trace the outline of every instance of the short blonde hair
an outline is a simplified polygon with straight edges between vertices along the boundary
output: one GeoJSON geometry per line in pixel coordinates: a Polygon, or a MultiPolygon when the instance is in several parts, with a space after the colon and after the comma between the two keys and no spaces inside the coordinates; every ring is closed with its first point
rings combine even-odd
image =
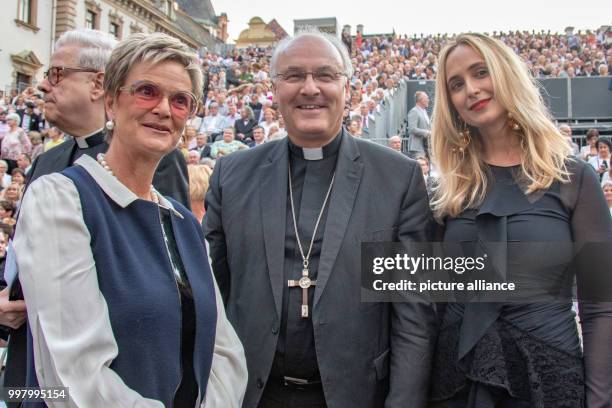
{"type": "Polygon", "coordinates": [[[516,53],[500,41],[481,34],[461,34],[441,51],[439,58],[431,136],[433,159],[440,173],[440,183],[432,204],[438,220],[448,215],[454,217],[467,208],[474,208],[482,202],[488,187],[485,163],[482,158],[483,143],[477,129],[470,127],[471,140],[464,153],[459,153],[463,144],[460,132],[462,121],[452,103],[447,87],[446,61],[451,52],[460,46],[469,46],[482,56],[490,73],[496,99],[513,118],[521,130],[517,132],[521,142],[521,169],[528,182],[527,193],[549,188],[554,181],[569,182],[569,176],[566,163],[572,151],[565,138],[554,125],[537,87],[526,66],[516,53]]]}
{"type": "Polygon", "coordinates": [[[162,33],[137,33],[131,35],[117,45],[110,56],[110,60],[106,66],[104,82],[104,89],[107,95],[115,95],[124,84],[131,70],[138,64],[146,61],[152,65],[167,61],[175,61],[184,66],[190,77],[193,93],[200,102],[203,91],[203,76],[196,53],[177,39],[162,33]]]}
{"type": "Polygon", "coordinates": [[[209,180],[212,172],[208,166],[195,164],[196,165],[188,165],[189,186],[190,198],[191,202],[203,202],[207,191],[209,186],[209,180]]]}

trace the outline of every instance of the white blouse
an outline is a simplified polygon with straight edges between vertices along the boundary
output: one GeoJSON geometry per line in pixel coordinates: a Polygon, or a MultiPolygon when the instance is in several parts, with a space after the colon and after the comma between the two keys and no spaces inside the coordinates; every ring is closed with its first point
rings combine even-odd
{"type": "Polygon", "coordinates": [[[597,171],[603,163],[605,161],[608,167],[609,168],[611,164],[610,161],[610,157],[606,159],[604,159],[599,156],[592,156],[588,161],[589,164],[597,171]]]}
{"type": "Polygon", "coordinates": [[[268,124],[264,121],[259,124],[264,130],[264,137],[267,138],[269,134],[270,128],[273,126],[277,126],[275,127],[279,128],[279,123],[275,121],[270,124],[268,124]]]}
{"type": "MultiPolygon", "coordinates": [[[[73,181],[57,172],[40,178],[33,182],[25,194],[17,227],[14,243],[20,279],[26,300],[28,319],[34,342],[34,355],[37,378],[41,387],[69,387],[70,403],[47,402],[49,407],[164,407],[160,401],[145,398],[128,387],[109,366],[119,353],[112,329],[106,302],[99,288],[95,262],[90,246],[90,234],[84,222],[78,192],[73,181]]],[[[198,401],[198,406],[208,408],[237,408],[241,406],[247,383],[247,370],[243,347],[228,319],[215,281],[217,313],[216,335],[212,365],[204,401],[198,401]]],[[[75,162],[89,173],[111,199],[124,208],[138,197],[90,157],[85,155],[75,162]]],[[[160,196],[160,206],[175,210],[169,201],[160,196]]]]}

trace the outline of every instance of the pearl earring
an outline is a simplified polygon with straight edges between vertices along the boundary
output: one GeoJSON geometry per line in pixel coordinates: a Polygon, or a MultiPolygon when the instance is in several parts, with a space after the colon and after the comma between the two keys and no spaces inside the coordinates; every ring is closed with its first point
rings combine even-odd
{"type": "Polygon", "coordinates": [[[114,125],[115,125],[113,120],[108,120],[105,125],[105,128],[110,131],[114,129],[114,125]]]}

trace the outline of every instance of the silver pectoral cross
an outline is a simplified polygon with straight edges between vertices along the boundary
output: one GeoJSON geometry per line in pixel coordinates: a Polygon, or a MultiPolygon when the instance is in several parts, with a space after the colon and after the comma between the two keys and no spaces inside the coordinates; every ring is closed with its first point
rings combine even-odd
{"type": "Polygon", "coordinates": [[[302,296],[301,317],[306,319],[309,315],[308,296],[308,289],[312,286],[316,286],[316,280],[311,280],[309,277],[308,269],[304,268],[302,271],[302,277],[298,280],[288,280],[288,287],[295,287],[299,286],[302,290],[302,296]]]}

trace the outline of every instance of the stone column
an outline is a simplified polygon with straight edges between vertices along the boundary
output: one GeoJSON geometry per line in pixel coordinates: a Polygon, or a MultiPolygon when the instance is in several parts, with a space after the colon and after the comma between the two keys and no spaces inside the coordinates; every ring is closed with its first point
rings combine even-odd
{"type": "Polygon", "coordinates": [[[76,14],[77,0],[57,0],[55,32],[54,34],[56,40],[65,32],[76,28],[76,14]]]}

